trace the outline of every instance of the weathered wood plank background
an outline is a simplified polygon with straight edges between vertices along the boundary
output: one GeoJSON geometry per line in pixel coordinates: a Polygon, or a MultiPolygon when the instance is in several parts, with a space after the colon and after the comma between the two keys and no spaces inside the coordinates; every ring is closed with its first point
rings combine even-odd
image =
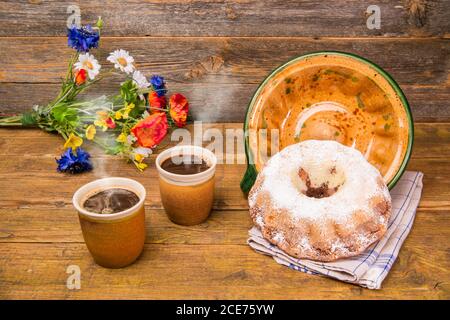
{"type": "MultiPolygon", "coordinates": [[[[171,90],[182,92],[189,98],[194,119],[210,122],[219,129],[241,127],[247,105],[253,92],[269,72],[287,60],[310,51],[339,50],[360,54],[384,68],[397,80],[409,99],[415,119],[415,143],[408,169],[424,172],[424,189],[414,226],[381,291],[364,290],[355,286],[291,271],[252,251],[245,243],[247,231],[251,224],[247,203],[238,186],[246,165],[219,165],[217,173],[216,196],[212,216],[205,224],[187,228],[170,223],[161,206],[154,164],[142,175],[121,160],[92,150],[96,171],[69,179],[53,171],[55,158],[61,151],[61,138],[36,130],[0,130],[0,298],[114,298],[292,298],[340,298],[450,299],[450,258],[449,254],[450,216],[450,74],[450,0],[378,0],[295,1],[291,0],[132,0],[88,1],[0,0],[0,114],[12,114],[28,110],[33,104],[44,104],[57,93],[71,51],[66,44],[65,29],[68,5],[79,5],[82,23],[94,22],[100,14],[106,22],[100,49],[93,52],[106,69],[106,54],[117,48],[127,49],[135,58],[139,69],[148,74],[159,73],[166,77],[171,90]],[[122,270],[109,270],[95,265],[86,248],[70,202],[73,193],[78,187],[95,178],[118,173],[141,181],[147,189],[147,237],[144,253],[136,264],[122,270]],[[66,288],[66,266],[78,264],[82,271],[82,291],[72,291],[66,288]],[[367,7],[373,3],[381,7],[381,30],[366,28],[367,7]]],[[[89,97],[115,93],[121,80],[116,78],[99,84],[97,91],[85,93],[89,97]]]]}
{"type": "Polygon", "coordinates": [[[448,34],[450,26],[448,15],[450,4],[444,0],[427,1],[419,0],[382,0],[375,2],[356,0],[337,0],[333,1],[311,0],[304,1],[292,0],[177,0],[163,1],[159,0],[147,1],[137,0],[51,1],[36,0],[30,1],[1,1],[0,8],[0,35],[5,36],[17,35],[22,36],[61,36],[66,32],[61,28],[67,21],[67,9],[69,5],[79,4],[84,21],[93,21],[100,15],[107,21],[108,27],[104,33],[108,36],[269,36],[286,36],[337,37],[348,36],[352,37],[371,36],[439,36],[448,34]],[[380,7],[383,21],[381,30],[369,30],[366,26],[366,8],[373,3],[380,7]]]}
{"type": "MultiPolygon", "coordinates": [[[[172,90],[183,92],[191,101],[193,115],[197,119],[212,122],[242,122],[248,102],[257,86],[271,70],[287,60],[310,51],[337,50],[352,52],[367,57],[391,73],[404,90],[411,104],[415,120],[423,122],[450,121],[449,91],[450,47],[449,37],[450,31],[450,1],[407,0],[403,1],[378,1],[381,11],[381,29],[369,30],[366,25],[366,10],[371,1],[256,1],[185,1],[181,0],[161,1],[0,1],[0,52],[4,53],[0,70],[0,112],[9,114],[26,110],[35,104],[44,104],[59,90],[59,78],[63,75],[71,50],[66,47],[65,26],[68,18],[67,7],[72,4],[79,4],[83,23],[94,22],[99,14],[105,19],[105,26],[100,50],[94,52],[105,69],[109,65],[105,59],[108,53],[117,48],[128,49],[135,58],[139,68],[147,74],[158,73],[165,75],[172,90]]],[[[114,94],[121,79],[112,79],[101,84],[89,95],[114,94]]]]}

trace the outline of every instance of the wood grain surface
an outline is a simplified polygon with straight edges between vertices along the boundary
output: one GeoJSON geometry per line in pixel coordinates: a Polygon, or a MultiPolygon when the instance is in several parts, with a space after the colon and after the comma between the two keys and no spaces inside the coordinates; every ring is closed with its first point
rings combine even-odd
{"type": "MultiPolygon", "coordinates": [[[[253,252],[246,244],[247,232],[251,225],[247,203],[239,188],[239,183],[246,165],[219,165],[217,173],[216,196],[213,213],[206,223],[192,227],[177,226],[169,221],[160,205],[159,193],[153,161],[145,173],[139,173],[130,165],[117,158],[98,153],[95,148],[89,147],[94,156],[96,168],[93,172],[76,176],[68,176],[56,173],[54,159],[61,151],[62,138],[36,130],[0,130],[0,179],[2,186],[0,193],[0,298],[49,299],[97,299],[101,298],[122,299],[204,298],[267,299],[271,298],[302,299],[320,298],[347,299],[378,298],[401,299],[450,299],[450,249],[448,241],[450,232],[450,123],[433,123],[415,125],[416,137],[414,151],[407,169],[424,171],[424,190],[413,228],[381,290],[369,290],[321,277],[303,274],[278,265],[270,258],[253,252]],[[78,187],[102,175],[120,175],[133,178],[143,183],[147,190],[146,209],[147,238],[144,252],[138,262],[128,268],[117,270],[104,269],[94,263],[84,244],[76,214],[71,205],[71,196],[78,187]],[[66,286],[66,268],[70,265],[79,265],[82,273],[81,290],[68,290],[66,286]]],[[[207,127],[221,130],[239,128],[241,124],[213,124],[207,127]]]]}
{"type": "MultiPolygon", "coordinates": [[[[161,206],[153,155],[149,169],[143,175],[120,159],[105,155],[94,147],[89,147],[96,168],[93,172],[76,176],[68,176],[55,172],[55,158],[61,153],[62,141],[60,137],[35,130],[0,130],[0,299],[125,299],[163,298],[308,299],[450,299],[450,104],[450,19],[450,0],[427,0],[349,0],[324,1],[318,0],[130,0],[86,1],[0,0],[0,115],[21,113],[36,104],[44,104],[57,94],[71,51],[67,47],[66,26],[69,5],[79,5],[82,23],[94,22],[100,14],[105,22],[100,49],[92,51],[106,70],[110,67],[104,58],[114,49],[125,48],[134,56],[139,69],[149,75],[155,73],[164,75],[172,92],[179,91],[187,96],[195,119],[213,123],[204,127],[222,130],[240,128],[252,94],[270,71],[289,59],[312,51],[337,50],[358,54],[371,60],[389,72],[400,85],[409,100],[415,120],[415,143],[408,169],[424,171],[424,190],[413,228],[381,290],[369,290],[325,278],[292,271],[275,263],[271,258],[255,253],[245,244],[250,223],[247,201],[238,187],[245,168],[244,164],[218,165],[213,215],[206,223],[193,227],[182,227],[169,222],[161,206]],[[72,193],[85,182],[108,175],[128,176],[143,183],[149,193],[146,200],[147,236],[143,255],[133,266],[119,270],[104,269],[94,263],[84,244],[77,218],[71,204],[72,193]],[[66,267],[79,264],[82,274],[82,290],[67,290],[66,267]],[[366,27],[367,6],[377,4],[381,10],[381,28],[371,30],[366,27]]],[[[116,93],[122,78],[116,77],[98,84],[96,91],[87,91],[84,98],[116,93]]]]}
{"type": "Polygon", "coordinates": [[[82,16],[82,23],[94,22],[100,14],[105,21],[105,35],[120,36],[336,36],[340,37],[345,36],[420,36],[424,37],[449,35],[450,23],[447,15],[450,9],[450,2],[443,0],[380,0],[375,2],[367,0],[336,0],[332,1],[312,0],[305,1],[293,0],[171,0],[167,1],[117,0],[71,1],[11,0],[0,2],[0,36],[58,36],[65,35],[64,27],[69,15],[67,11],[69,5],[78,5],[82,16]],[[382,28],[370,30],[366,27],[367,9],[372,4],[379,5],[381,12],[382,28]]]}
{"type": "MultiPolygon", "coordinates": [[[[82,23],[94,22],[100,14],[105,22],[100,51],[93,51],[105,69],[109,67],[105,59],[108,52],[118,48],[128,49],[136,59],[139,69],[148,74],[159,73],[165,75],[171,90],[183,92],[191,102],[193,116],[199,120],[214,122],[242,122],[248,102],[260,82],[275,68],[285,61],[308,52],[322,50],[340,50],[362,55],[384,68],[397,80],[409,99],[415,120],[419,122],[435,122],[450,121],[450,78],[449,74],[450,64],[450,21],[447,16],[450,8],[450,2],[443,0],[383,0],[376,3],[381,9],[381,28],[371,30],[366,27],[367,8],[373,2],[366,0],[309,1],[283,0],[217,0],[123,1],[119,0],[101,1],[38,1],[0,1],[0,52],[4,52],[0,69],[0,114],[14,114],[28,110],[35,104],[45,104],[59,91],[59,80],[65,73],[65,67],[71,52],[66,46],[65,28],[70,13],[69,6],[78,6],[82,23]]],[[[116,78],[100,83],[95,92],[86,93],[88,98],[102,94],[115,94],[121,79],[116,78]]]]}
{"type": "MultiPolygon", "coordinates": [[[[409,100],[416,121],[450,121],[449,91],[450,43],[447,39],[333,39],[287,38],[194,38],[113,37],[103,38],[100,49],[94,52],[106,71],[111,67],[105,56],[112,50],[122,48],[129,50],[133,55],[140,70],[147,74],[157,73],[166,76],[170,90],[183,93],[190,99],[194,119],[212,122],[243,122],[249,100],[261,81],[276,67],[289,59],[308,52],[323,50],[337,50],[351,52],[364,56],[387,70],[400,84],[409,100]]],[[[3,57],[0,72],[0,113],[9,114],[27,110],[36,104],[45,104],[58,93],[60,79],[65,73],[71,50],[67,48],[65,38],[0,38],[0,52],[14,52],[3,57]]],[[[95,92],[89,91],[85,94],[90,97],[106,94],[117,94],[122,77],[105,80],[97,85],[95,92]]]]}

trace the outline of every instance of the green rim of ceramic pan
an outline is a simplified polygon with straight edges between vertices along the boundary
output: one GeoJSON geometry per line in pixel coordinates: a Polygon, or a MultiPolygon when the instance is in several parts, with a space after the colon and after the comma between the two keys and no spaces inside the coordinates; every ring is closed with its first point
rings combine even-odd
{"type": "MultiPolygon", "coordinates": [[[[319,51],[305,54],[292,59],[278,67],[270,73],[258,87],[248,105],[244,125],[244,132],[247,132],[250,114],[251,114],[257,97],[268,82],[276,75],[287,67],[309,57],[320,55],[337,55],[349,57],[370,66],[386,79],[386,80],[392,87],[401,100],[407,115],[409,129],[408,144],[405,156],[399,169],[395,175],[388,184],[389,191],[393,188],[399,180],[405,171],[412,151],[414,136],[414,129],[412,113],[407,99],[397,82],[383,69],[374,63],[355,54],[337,51],[319,51]]],[[[255,181],[258,174],[256,167],[253,163],[253,155],[249,147],[249,135],[245,135],[245,148],[247,163],[247,169],[241,181],[240,185],[241,189],[244,193],[248,194],[255,181]]]]}

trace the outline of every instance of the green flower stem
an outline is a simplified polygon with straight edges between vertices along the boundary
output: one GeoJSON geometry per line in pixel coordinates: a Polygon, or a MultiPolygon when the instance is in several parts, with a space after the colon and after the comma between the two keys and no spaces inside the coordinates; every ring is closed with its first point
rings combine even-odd
{"type": "Polygon", "coordinates": [[[166,108],[161,108],[153,107],[149,107],[149,109],[158,110],[166,112],[169,110],[166,108]]]}
{"type": "Polygon", "coordinates": [[[80,112],[88,115],[92,115],[93,114],[88,111],[81,108],[72,108],[80,112]]]}
{"type": "Polygon", "coordinates": [[[79,116],[80,121],[81,120],[85,120],[89,121],[90,120],[95,121],[96,119],[97,118],[93,115],[89,115],[87,116],[79,116]]]}
{"type": "Polygon", "coordinates": [[[64,81],[63,81],[61,90],[57,97],[48,105],[49,110],[50,109],[55,105],[57,104],[57,101],[60,101],[61,97],[66,95],[68,88],[69,90],[73,87],[72,76],[72,72],[74,63],[76,62],[79,56],[79,52],[75,52],[72,56],[68,66],[66,76],[64,81]]]}
{"type": "Polygon", "coordinates": [[[64,139],[65,140],[69,139],[68,138],[68,135],[64,132],[60,132],[60,133],[64,139]]]}
{"type": "Polygon", "coordinates": [[[54,107],[56,105],[64,100],[71,91],[73,88],[74,87],[70,87],[65,94],[54,103],[51,105],[50,109],[54,107]]]}
{"type": "Polygon", "coordinates": [[[72,56],[70,61],[69,64],[67,71],[66,78],[66,83],[71,79],[72,75],[72,71],[74,63],[78,60],[79,54],[78,52],[75,52],[72,56]]]}
{"type": "Polygon", "coordinates": [[[22,126],[22,117],[21,115],[18,115],[14,116],[8,116],[6,117],[0,116],[0,126],[22,126]]]}
{"type": "Polygon", "coordinates": [[[96,139],[92,140],[92,141],[97,144],[101,147],[105,149],[107,149],[109,146],[106,144],[102,142],[98,139],[96,139]]]}

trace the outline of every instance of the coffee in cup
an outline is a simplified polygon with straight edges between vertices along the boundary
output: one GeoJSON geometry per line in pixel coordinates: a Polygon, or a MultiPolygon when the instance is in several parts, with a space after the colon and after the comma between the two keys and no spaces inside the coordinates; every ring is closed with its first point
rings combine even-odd
{"type": "Polygon", "coordinates": [[[201,147],[188,145],[190,146],[177,146],[166,150],[159,154],[156,160],[156,165],[159,175],[159,184],[162,203],[169,219],[175,223],[182,225],[195,225],[204,222],[208,217],[212,208],[214,196],[215,171],[217,159],[211,151],[201,147]]]}
{"type": "Polygon", "coordinates": [[[144,187],[135,180],[124,178],[106,178],[93,181],[83,186],[74,193],[73,204],[78,212],[81,227],[86,245],[97,264],[110,268],[121,268],[133,263],[139,256],[143,250],[145,239],[145,217],[144,202],[146,194],[144,187]]]}

